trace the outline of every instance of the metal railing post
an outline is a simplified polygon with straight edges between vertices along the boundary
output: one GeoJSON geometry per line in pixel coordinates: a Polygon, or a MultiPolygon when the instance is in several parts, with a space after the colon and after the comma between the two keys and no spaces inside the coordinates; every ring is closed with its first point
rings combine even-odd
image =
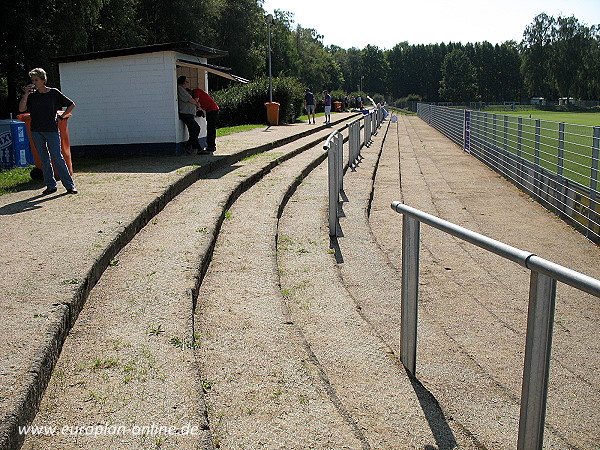
{"type": "Polygon", "coordinates": [[[404,214],[403,218],[402,235],[402,278],[401,301],[401,360],[404,366],[411,375],[415,376],[416,368],[417,330],[418,300],[419,251],[420,229],[420,221],[404,214]]]}
{"type": "Polygon", "coordinates": [[[502,168],[504,175],[508,175],[510,171],[509,169],[510,165],[508,155],[508,129],[509,117],[505,115],[503,122],[503,143],[502,164],[502,168]]]}
{"type": "Polygon", "coordinates": [[[330,145],[328,149],[328,180],[329,198],[328,205],[329,227],[329,232],[330,236],[337,236],[337,208],[338,196],[335,165],[335,148],[330,145]]]}
{"type": "Polygon", "coordinates": [[[337,236],[338,224],[339,197],[343,184],[343,135],[338,131],[334,131],[328,138],[324,146],[328,153],[328,206],[329,232],[330,236],[337,236]]]}
{"type": "Polygon", "coordinates": [[[354,123],[350,123],[348,126],[348,134],[349,162],[349,166],[353,171],[356,164],[356,148],[354,140],[354,123]]]}
{"type": "Polygon", "coordinates": [[[565,183],[563,177],[564,162],[565,126],[565,122],[559,122],[559,130],[557,162],[557,177],[559,185],[557,187],[557,197],[561,196],[557,200],[556,208],[564,212],[566,208],[566,194],[565,183]]]}
{"type": "Polygon", "coordinates": [[[600,127],[596,126],[593,131],[592,148],[592,161],[591,168],[590,191],[590,209],[588,217],[588,230],[594,230],[600,216],[600,211],[595,210],[598,204],[597,200],[598,182],[599,163],[600,155],[600,127]]]}
{"type": "Polygon", "coordinates": [[[541,119],[535,119],[535,133],[534,156],[534,180],[533,191],[534,195],[539,195],[539,187],[541,182],[540,159],[540,153],[541,131],[541,119]]]}
{"type": "Polygon", "coordinates": [[[518,450],[542,450],[552,340],[557,280],[600,298],[600,281],[580,273],[546,260],[526,251],[513,247],[406,205],[396,200],[391,205],[392,209],[403,215],[402,234],[401,361],[411,374],[415,375],[416,355],[419,246],[419,226],[421,222],[517,263],[531,271],[530,282],[525,353],[522,386],[518,441],[518,450]]]}
{"type": "Polygon", "coordinates": [[[518,116],[518,124],[517,147],[517,161],[518,181],[519,185],[523,185],[523,170],[522,147],[522,142],[523,122],[523,118],[518,116]]]}
{"type": "Polygon", "coordinates": [[[338,132],[336,135],[334,147],[336,148],[336,160],[337,176],[338,186],[337,184],[338,193],[343,190],[343,176],[344,172],[343,149],[343,138],[342,134],[338,132]]]}
{"type": "Polygon", "coordinates": [[[529,305],[521,401],[521,405],[519,425],[518,450],[542,450],[548,383],[556,292],[556,279],[532,270],[530,280],[529,305]]]}

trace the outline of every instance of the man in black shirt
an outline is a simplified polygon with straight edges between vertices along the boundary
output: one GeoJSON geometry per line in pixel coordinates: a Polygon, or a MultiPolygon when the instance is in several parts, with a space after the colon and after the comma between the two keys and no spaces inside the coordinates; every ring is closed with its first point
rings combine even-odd
{"type": "Polygon", "coordinates": [[[68,194],[76,194],[77,191],[67,165],[61,152],[60,137],[58,129],[57,120],[62,120],[75,106],[74,102],[65,96],[57,88],[50,88],[46,86],[47,76],[43,69],[37,68],[29,72],[32,84],[25,87],[24,95],[20,101],[19,108],[21,112],[29,111],[31,119],[31,136],[41,162],[46,188],[41,194],[45,195],[57,192],[57,183],[54,176],[53,163],[56,167],[57,173],[68,194]],[[67,108],[62,115],[57,115],[57,110],[63,107],[67,108]]]}

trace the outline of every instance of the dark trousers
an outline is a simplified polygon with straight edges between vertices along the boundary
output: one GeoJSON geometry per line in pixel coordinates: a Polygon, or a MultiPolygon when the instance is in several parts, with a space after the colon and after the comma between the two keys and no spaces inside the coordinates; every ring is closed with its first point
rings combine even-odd
{"type": "Polygon", "coordinates": [[[189,135],[188,143],[194,148],[199,148],[198,138],[200,131],[200,127],[195,119],[195,115],[189,114],[184,114],[180,113],[179,118],[184,122],[187,127],[189,135]]]}
{"type": "Polygon", "coordinates": [[[219,110],[214,111],[206,112],[207,129],[207,148],[210,150],[214,150],[216,147],[216,133],[217,125],[219,110]]]}

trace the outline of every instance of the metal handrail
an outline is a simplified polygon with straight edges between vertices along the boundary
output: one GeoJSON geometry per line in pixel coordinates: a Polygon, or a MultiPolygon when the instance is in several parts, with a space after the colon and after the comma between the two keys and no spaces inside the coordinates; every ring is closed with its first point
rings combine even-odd
{"type": "Polygon", "coordinates": [[[420,222],[424,223],[519,264],[531,271],[530,282],[528,316],[519,426],[518,450],[542,449],[547,395],[549,370],[556,292],[556,282],[559,281],[600,298],[600,280],[588,276],[541,258],[532,253],[524,251],[406,205],[398,201],[393,201],[390,208],[403,215],[402,236],[401,346],[401,360],[408,371],[414,376],[416,371],[416,363],[418,296],[420,222]]]}
{"type": "Polygon", "coordinates": [[[351,167],[359,162],[360,156],[360,149],[371,142],[371,136],[375,134],[381,123],[381,108],[377,107],[368,114],[345,125],[337,130],[335,130],[327,137],[323,149],[328,152],[328,178],[329,198],[328,202],[329,232],[330,236],[337,236],[338,230],[339,206],[339,198],[343,188],[343,176],[346,167],[351,167]],[[341,132],[346,128],[350,129],[348,138],[349,146],[348,161],[346,166],[343,161],[343,146],[344,140],[341,132]],[[364,141],[361,142],[360,122],[364,120],[364,141]]]}

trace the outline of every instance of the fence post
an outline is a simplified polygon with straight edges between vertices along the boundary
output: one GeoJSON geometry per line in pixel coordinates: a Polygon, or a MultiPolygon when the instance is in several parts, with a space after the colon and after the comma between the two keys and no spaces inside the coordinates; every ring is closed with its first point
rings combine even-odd
{"type": "Polygon", "coordinates": [[[372,115],[372,119],[371,121],[373,125],[372,128],[372,135],[377,135],[378,129],[378,110],[376,109],[375,108],[371,114],[372,115]]]}
{"type": "Polygon", "coordinates": [[[488,133],[488,113],[484,111],[484,132],[483,147],[482,156],[484,162],[489,156],[488,153],[489,146],[488,133]]]}
{"type": "Polygon", "coordinates": [[[401,360],[404,366],[411,375],[415,376],[416,370],[417,323],[418,307],[418,291],[419,257],[420,223],[418,220],[403,214],[402,237],[402,278],[401,301],[401,360]]]}
{"type": "Polygon", "coordinates": [[[597,197],[596,193],[598,189],[599,154],[600,152],[600,127],[596,126],[594,129],[592,147],[592,162],[591,169],[590,192],[590,211],[588,217],[588,227],[590,230],[594,230],[594,225],[598,226],[597,218],[600,217],[600,211],[596,211],[597,201],[597,197]]]}
{"type": "Polygon", "coordinates": [[[535,119],[535,136],[534,159],[534,177],[533,192],[535,196],[539,196],[539,186],[541,181],[540,162],[540,152],[541,130],[541,119],[535,119]]]}
{"type": "Polygon", "coordinates": [[[503,124],[503,157],[502,159],[503,173],[506,177],[510,173],[509,167],[510,167],[508,155],[508,128],[509,116],[504,115],[503,124]]]}
{"type": "Polygon", "coordinates": [[[523,179],[523,162],[521,152],[522,154],[522,138],[523,122],[523,118],[519,116],[518,119],[517,143],[517,173],[518,181],[519,185],[524,186],[523,179]]]}
{"type": "Polygon", "coordinates": [[[560,211],[565,212],[566,206],[566,192],[567,190],[563,179],[564,157],[564,143],[565,139],[564,135],[565,123],[560,121],[559,126],[558,149],[557,160],[557,180],[558,182],[556,187],[557,195],[557,201],[560,192],[560,200],[556,206],[560,211]]]}
{"type": "Polygon", "coordinates": [[[549,370],[556,291],[556,279],[532,270],[530,280],[529,303],[524,367],[522,388],[518,443],[517,450],[542,450],[549,370]]]}
{"type": "Polygon", "coordinates": [[[500,155],[498,142],[498,138],[497,125],[498,119],[497,114],[493,113],[492,116],[492,123],[493,143],[492,148],[493,156],[490,160],[494,166],[495,170],[501,173],[499,161],[500,155]]]}
{"type": "Polygon", "coordinates": [[[464,110],[463,125],[463,150],[469,153],[471,152],[470,146],[471,128],[471,111],[466,109],[464,110]]]}
{"type": "Polygon", "coordinates": [[[559,125],[558,151],[557,170],[558,176],[562,178],[563,174],[564,160],[564,134],[565,122],[560,122],[559,125]]]}
{"type": "Polygon", "coordinates": [[[353,172],[355,169],[357,158],[356,143],[354,138],[354,134],[355,130],[354,121],[348,125],[348,134],[349,156],[349,164],[353,172]]]}

